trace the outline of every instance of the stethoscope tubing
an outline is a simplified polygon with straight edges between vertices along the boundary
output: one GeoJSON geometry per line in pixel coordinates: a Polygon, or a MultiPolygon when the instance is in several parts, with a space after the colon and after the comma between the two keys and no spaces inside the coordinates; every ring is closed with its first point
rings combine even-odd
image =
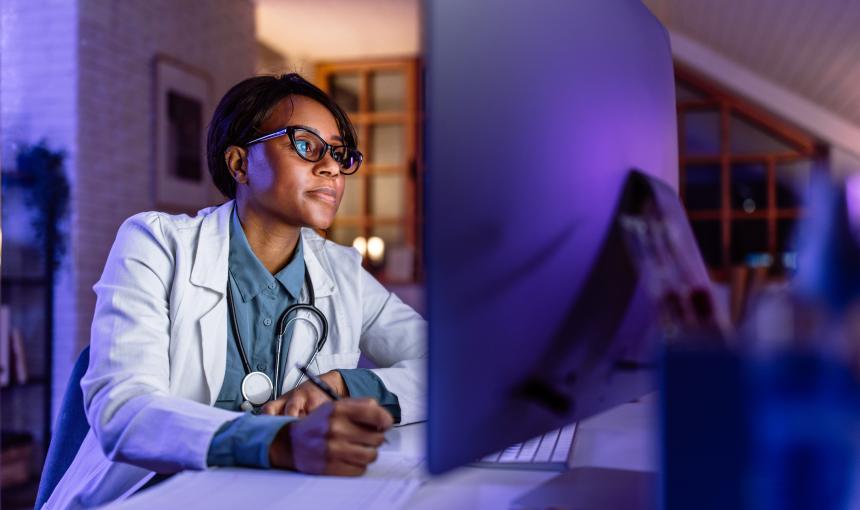
{"type": "MultiPolygon", "coordinates": [[[[275,360],[275,379],[273,385],[273,394],[275,399],[280,396],[281,377],[280,370],[280,361],[284,336],[290,323],[297,320],[310,320],[304,317],[294,317],[288,321],[287,318],[292,314],[304,310],[316,316],[319,320],[323,330],[318,332],[317,341],[312,354],[305,367],[309,367],[315,360],[317,355],[325,344],[328,334],[328,322],[325,316],[315,305],[315,296],[311,279],[306,266],[305,271],[305,281],[308,291],[308,303],[299,303],[289,306],[281,315],[278,321],[278,329],[275,360]]],[[[230,309],[234,338],[246,376],[252,373],[251,366],[241,338],[238,326],[237,316],[233,299],[231,285],[228,280],[227,294],[228,305],[230,309]]],[[[302,381],[303,375],[294,386],[298,386],[302,381]]],[[[311,321],[312,327],[316,328],[311,321]]]]}

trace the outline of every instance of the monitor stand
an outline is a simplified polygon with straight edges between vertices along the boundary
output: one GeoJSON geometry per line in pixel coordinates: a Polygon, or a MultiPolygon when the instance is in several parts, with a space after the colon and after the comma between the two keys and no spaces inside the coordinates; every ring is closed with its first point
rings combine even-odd
{"type": "Polygon", "coordinates": [[[514,507],[531,508],[578,509],[608,509],[643,510],[657,508],[657,475],[653,472],[593,467],[577,467],[559,474],[516,500],[514,507]]]}

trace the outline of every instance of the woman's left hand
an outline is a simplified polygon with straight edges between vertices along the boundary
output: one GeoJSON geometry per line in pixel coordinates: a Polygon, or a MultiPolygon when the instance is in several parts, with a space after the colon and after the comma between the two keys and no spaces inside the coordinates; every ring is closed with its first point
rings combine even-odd
{"type": "MultiPolygon", "coordinates": [[[[332,400],[328,396],[309,381],[305,381],[297,387],[278,398],[265,404],[261,410],[261,414],[276,415],[283,415],[303,417],[321,405],[332,400]]],[[[331,387],[341,399],[349,396],[348,391],[342,377],[338,371],[334,370],[318,376],[331,387]]]]}

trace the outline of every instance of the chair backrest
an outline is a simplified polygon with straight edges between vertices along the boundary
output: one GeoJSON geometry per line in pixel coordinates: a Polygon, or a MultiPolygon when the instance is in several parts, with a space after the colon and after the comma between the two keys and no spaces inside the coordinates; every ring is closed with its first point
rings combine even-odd
{"type": "Polygon", "coordinates": [[[73,368],[53,432],[43,471],[35,504],[35,509],[39,510],[46,502],[72,462],[90,428],[84,412],[83,396],[80,382],[88,367],[89,361],[89,345],[80,354],[73,368]]]}

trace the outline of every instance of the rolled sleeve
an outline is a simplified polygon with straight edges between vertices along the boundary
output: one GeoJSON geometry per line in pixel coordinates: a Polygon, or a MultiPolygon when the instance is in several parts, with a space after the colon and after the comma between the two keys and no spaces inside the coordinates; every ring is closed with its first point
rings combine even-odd
{"type": "Polygon", "coordinates": [[[340,373],[349,392],[349,396],[353,398],[369,397],[375,399],[379,404],[382,407],[391,414],[394,419],[394,423],[400,423],[401,419],[401,411],[397,395],[389,391],[380,378],[369,369],[355,368],[357,369],[339,369],[338,372],[340,373]]]}
{"type": "Polygon", "coordinates": [[[224,424],[215,434],[208,450],[207,465],[220,467],[239,466],[270,469],[269,458],[269,449],[278,431],[287,424],[295,420],[294,417],[245,414],[240,417],[224,424]]]}

